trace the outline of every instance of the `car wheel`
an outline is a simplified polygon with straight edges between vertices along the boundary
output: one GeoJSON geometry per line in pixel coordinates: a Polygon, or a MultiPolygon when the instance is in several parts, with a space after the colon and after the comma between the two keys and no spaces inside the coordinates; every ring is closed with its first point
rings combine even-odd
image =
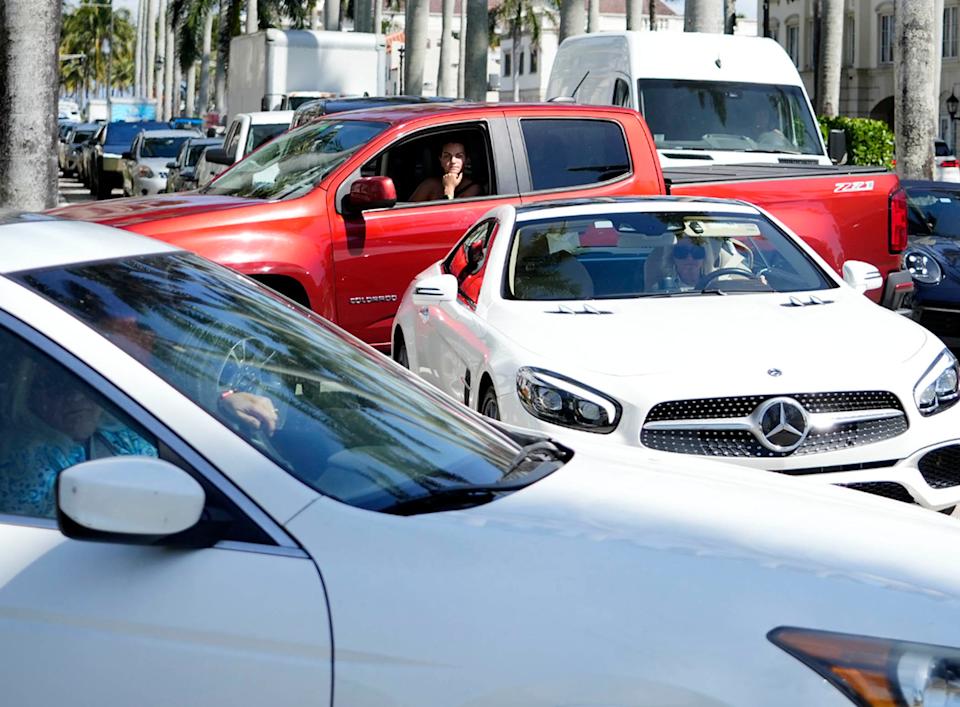
{"type": "Polygon", "coordinates": [[[493,385],[486,387],[480,405],[480,413],[495,420],[500,420],[499,404],[493,385]]]}
{"type": "Polygon", "coordinates": [[[406,369],[410,368],[408,355],[404,340],[400,335],[396,348],[393,352],[393,360],[406,369]]]}
{"type": "Polygon", "coordinates": [[[106,174],[100,173],[95,181],[94,187],[92,189],[97,199],[106,199],[110,197],[112,190],[110,181],[106,174]]]}

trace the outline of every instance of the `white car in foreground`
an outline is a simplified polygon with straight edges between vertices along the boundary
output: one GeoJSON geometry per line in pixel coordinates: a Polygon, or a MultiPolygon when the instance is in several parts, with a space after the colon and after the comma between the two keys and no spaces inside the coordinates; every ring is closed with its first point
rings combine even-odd
{"type": "Polygon", "coordinates": [[[0,219],[0,421],[0,678],[5,706],[264,707],[535,707],[943,705],[959,700],[960,566],[951,560],[960,542],[960,524],[940,515],[834,487],[804,487],[793,480],[707,461],[583,444],[573,452],[543,437],[500,427],[457,404],[328,323],[236,273],[162,243],[96,225],[31,216],[0,219]]]}
{"type": "Polygon", "coordinates": [[[655,198],[498,208],[479,221],[446,258],[419,275],[404,296],[394,324],[394,358],[448,394],[489,416],[576,442],[589,438],[681,454],[719,458],[751,467],[788,473],[812,482],[837,483],[937,509],[947,509],[960,502],[960,412],[956,360],[936,337],[907,319],[874,304],[857,292],[881,286],[880,273],[864,262],[845,263],[845,284],[814,252],[780,224],[751,205],[734,202],[655,198]]]}

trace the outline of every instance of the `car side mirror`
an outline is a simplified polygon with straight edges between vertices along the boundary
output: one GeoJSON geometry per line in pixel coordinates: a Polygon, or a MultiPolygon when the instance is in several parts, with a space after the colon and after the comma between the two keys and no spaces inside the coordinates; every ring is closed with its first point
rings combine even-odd
{"type": "Polygon", "coordinates": [[[228,166],[234,164],[234,160],[233,155],[229,154],[224,148],[208,148],[205,152],[206,161],[228,166]]]}
{"type": "Polygon", "coordinates": [[[845,163],[847,154],[847,145],[846,132],[841,129],[831,129],[828,134],[828,155],[831,161],[835,164],[845,163]]]}
{"type": "Polygon", "coordinates": [[[171,161],[166,163],[166,167],[169,169],[173,169],[177,167],[177,163],[175,161],[171,161]]]}
{"type": "Polygon", "coordinates": [[[424,278],[415,282],[412,297],[415,306],[427,306],[445,302],[451,302],[456,300],[458,289],[458,282],[456,277],[450,274],[443,274],[424,278]]]}
{"type": "Polygon", "coordinates": [[[133,153],[130,151],[125,151],[121,154],[121,158],[125,160],[132,160],[133,158],[133,153]]]}
{"type": "Polygon", "coordinates": [[[346,201],[349,211],[356,213],[371,209],[384,208],[390,208],[396,204],[397,199],[395,186],[391,178],[380,176],[363,177],[352,183],[349,194],[346,201]]]}
{"type": "Polygon", "coordinates": [[[180,176],[183,181],[196,181],[195,168],[188,168],[184,167],[180,172],[180,176]]]}
{"type": "Polygon", "coordinates": [[[83,539],[109,539],[134,544],[153,542],[158,538],[186,531],[199,523],[206,502],[204,490],[197,481],[183,470],[169,462],[149,457],[119,456],[98,459],[78,464],[61,472],[56,481],[57,516],[61,531],[68,537],[83,539]]]}
{"type": "Polygon", "coordinates": [[[868,291],[879,289],[883,286],[883,279],[879,270],[874,266],[865,262],[853,260],[845,261],[842,268],[843,278],[845,282],[859,292],[864,293],[868,291]]]}

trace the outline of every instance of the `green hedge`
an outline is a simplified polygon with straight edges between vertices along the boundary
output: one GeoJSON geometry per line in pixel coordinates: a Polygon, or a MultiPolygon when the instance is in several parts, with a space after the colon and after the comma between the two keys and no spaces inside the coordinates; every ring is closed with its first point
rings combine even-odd
{"type": "Polygon", "coordinates": [[[826,143],[830,129],[841,129],[846,132],[848,155],[848,163],[858,165],[879,166],[892,168],[894,152],[894,134],[883,121],[866,118],[853,118],[841,116],[833,117],[820,116],[819,123],[826,143]]]}

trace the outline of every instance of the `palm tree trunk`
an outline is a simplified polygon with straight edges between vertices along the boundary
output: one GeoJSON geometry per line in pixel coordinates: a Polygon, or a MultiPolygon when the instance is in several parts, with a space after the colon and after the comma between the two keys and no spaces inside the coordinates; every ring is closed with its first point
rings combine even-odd
{"type": "Polygon", "coordinates": [[[723,33],[723,0],[686,0],[684,14],[684,32],[723,33]]]}
{"type": "Polygon", "coordinates": [[[340,13],[341,0],[325,0],[324,13],[324,29],[330,31],[338,31],[341,29],[340,22],[340,13]]]}
{"type": "Polygon", "coordinates": [[[513,55],[511,83],[512,87],[512,101],[517,104],[520,100],[519,71],[523,57],[523,53],[521,50],[521,19],[522,5],[518,2],[516,16],[511,24],[512,52],[513,55]]]}
{"type": "Polygon", "coordinates": [[[560,17],[559,40],[561,42],[567,37],[583,34],[585,29],[585,0],[561,0],[560,5],[560,17]]]}
{"type": "Polygon", "coordinates": [[[165,85],[164,80],[164,69],[167,61],[166,52],[166,28],[167,0],[159,0],[157,19],[155,24],[157,33],[156,47],[157,57],[157,62],[155,80],[155,86],[157,102],[157,113],[158,119],[163,119],[163,113],[165,97],[164,89],[165,85]]]}
{"type": "Polygon", "coordinates": [[[424,58],[427,40],[429,0],[406,0],[405,35],[404,78],[405,93],[417,96],[422,95],[424,68],[424,58]]]}
{"type": "Polygon", "coordinates": [[[466,49],[467,47],[467,0],[459,0],[460,4],[460,25],[458,47],[459,60],[458,63],[458,74],[457,97],[462,99],[465,94],[466,49]]]}
{"type": "Polygon", "coordinates": [[[486,0],[466,0],[468,13],[465,62],[464,89],[465,99],[471,101],[482,101],[486,99],[487,85],[487,56],[489,44],[487,21],[488,8],[486,0]]]}
{"type": "Polygon", "coordinates": [[[229,6],[230,0],[220,0],[219,25],[217,48],[217,61],[215,79],[215,95],[216,109],[222,117],[227,113],[227,99],[226,95],[227,71],[230,38],[229,15],[229,6]]]}
{"type": "Polygon", "coordinates": [[[820,0],[820,35],[817,85],[815,109],[818,115],[835,117],[839,112],[839,108],[844,18],[844,0],[820,0]]]}
{"type": "Polygon", "coordinates": [[[258,0],[246,0],[246,7],[247,11],[246,18],[246,33],[249,34],[258,31],[258,0]]]}
{"type": "Polygon", "coordinates": [[[172,109],[170,118],[182,115],[181,110],[180,88],[183,83],[183,70],[178,56],[174,66],[173,77],[173,88],[171,92],[172,109]]]}
{"type": "Polygon", "coordinates": [[[588,0],[588,13],[587,32],[592,33],[600,31],[600,0],[588,0]]]}
{"type": "Polygon", "coordinates": [[[656,31],[657,27],[656,26],[657,15],[656,4],[656,0],[648,0],[648,26],[650,31],[656,31]]]}
{"type": "Polygon", "coordinates": [[[933,175],[933,142],[931,137],[936,134],[936,114],[937,102],[931,79],[936,65],[935,53],[939,48],[935,43],[937,19],[934,0],[896,0],[894,12],[895,22],[894,64],[895,84],[894,94],[896,169],[901,178],[930,180],[933,175]]]}
{"type": "Polygon", "coordinates": [[[199,65],[199,61],[195,61],[190,67],[187,73],[187,77],[185,103],[185,115],[188,117],[196,117],[197,113],[195,100],[197,85],[197,73],[199,65]]]}
{"type": "Polygon", "coordinates": [[[134,95],[137,96],[141,95],[142,83],[143,51],[144,45],[143,40],[144,10],[144,4],[145,0],[138,0],[137,19],[134,63],[135,61],[134,74],[134,95]]]}
{"type": "Polygon", "coordinates": [[[164,17],[165,41],[166,39],[164,74],[164,120],[170,120],[174,114],[175,107],[179,102],[179,90],[174,88],[174,80],[175,68],[178,63],[176,54],[174,29],[168,11],[164,17]]]}
{"type": "Polygon", "coordinates": [[[383,0],[373,0],[373,27],[372,31],[377,34],[383,34],[383,0]]]}
{"type": "Polygon", "coordinates": [[[36,0],[32,2],[0,2],[0,113],[5,117],[0,123],[0,207],[11,207],[21,210],[40,210],[57,205],[57,161],[56,156],[57,126],[56,122],[59,81],[58,50],[61,20],[61,0],[36,0]]]}
{"type": "Polygon", "coordinates": [[[209,87],[212,38],[212,31],[214,16],[212,9],[209,9],[204,18],[204,25],[202,41],[202,51],[200,63],[200,71],[198,97],[199,114],[204,114],[208,111],[210,99],[209,94],[209,87]]]}
{"type": "Polygon", "coordinates": [[[145,97],[149,100],[155,98],[155,69],[157,54],[157,47],[156,22],[158,6],[158,0],[146,0],[147,8],[146,24],[144,29],[146,37],[146,64],[144,68],[145,82],[145,97]]]}
{"type": "Polygon", "coordinates": [[[642,18],[642,0],[627,0],[626,5],[626,30],[640,30],[642,18]]]}
{"type": "Polygon", "coordinates": [[[453,28],[455,0],[442,0],[442,32],[440,46],[437,85],[437,95],[451,97],[456,95],[456,82],[453,64],[453,28]]]}

